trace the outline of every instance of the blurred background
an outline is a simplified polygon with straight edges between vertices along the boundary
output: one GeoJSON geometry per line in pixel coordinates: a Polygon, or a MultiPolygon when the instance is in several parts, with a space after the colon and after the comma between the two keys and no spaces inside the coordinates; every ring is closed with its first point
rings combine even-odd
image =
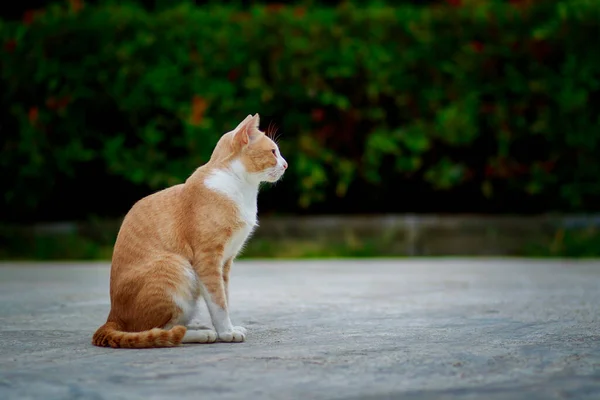
{"type": "Polygon", "coordinates": [[[105,1],[54,1],[5,2],[0,15],[0,182],[0,258],[8,259],[109,259],[121,219],[137,199],[183,180],[209,157],[218,138],[250,113],[260,113],[262,128],[277,126],[281,151],[291,165],[283,181],[262,191],[258,201],[261,226],[245,251],[244,257],[357,257],[441,255],[599,256],[598,213],[600,209],[600,55],[594,43],[600,36],[600,3],[596,0],[558,0],[236,1],[105,1]]]}

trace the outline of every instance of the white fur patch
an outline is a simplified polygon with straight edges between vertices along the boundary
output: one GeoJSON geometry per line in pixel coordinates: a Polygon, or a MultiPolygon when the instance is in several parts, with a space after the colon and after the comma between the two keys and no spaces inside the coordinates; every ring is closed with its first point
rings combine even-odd
{"type": "Polygon", "coordinates": [[[179,321],[172,321],[173,325],[178,324],[187,325],[194,315],[196,310],[196,300],[194,296],[198,291],[198,279],[196,273],[188,263],[182,265],[184,278],[184,282],[173,294],[173,300],[180,309],[181,309],[182,313],[178,320],[179,321]]]}
{"type": "Polygon", "coordinates": [[[211,317],[214,326],[219,340],[225,342],[241,342],[245,341],[246,333],[246,329],[242,327],[234,327],[231,322],[228,310],[221,307],[213,301],[209,293],[204,288],[203,292],[211,317]]]}
{"type": "Polygon", "coordinates": [[[231,259],[236,257],[243,248],[244,245],[254,230],[254,226],[246,225],[234,233],[231,238],[226,245],[224,251],[224,261],[231,259]]]}
{"type": "Polygon", "coordinates": [[[282,156],[278,147],[276,147],[276,154],[277,162],[276,166],[265,172],[267,176],[266,180],[270,182],[275,182],[282,178],[283,174],[284,174],[287,167],[287,162],[282,156]]]}
{"type": "Polygon", "coordinates": [[[287,162],[283,156],[282,156],[278,147],[276,147],[277,164],[277,168],[280,170],[285,170],[284,166],[285,164],[287,168],[287,162]]]}
{"type": "Polygon", "coordinates": [[[209,188],[224,195],[235,203],[241,220],[245,223],[245,226],[235,232],[230,240],[225,246],[224,261],[235,257],[239,252],[250,235],[257,225],[257,201],[260,179],[252,174],[247,173],[241,161],[236,160],[231,163],[230,168],[213,171],[206,179],[204,184],[209,188]]]}
{"type": "Polygon", "coordinates": [[[209,329],[197,330],[190,330],[188,329],[185,334],[182,340],[182,343],[214,343],[217,338],[217,333],[213,330],[209,329]]]}
{"type": "Polygon", "coordinates": [[[214,327],[217,333],[228,332],[233,330],[233,328],[228,311],[224,309],[214,302],[209,293],[204,286],[203,289],[203,293],[211,318],[214,327]]]}

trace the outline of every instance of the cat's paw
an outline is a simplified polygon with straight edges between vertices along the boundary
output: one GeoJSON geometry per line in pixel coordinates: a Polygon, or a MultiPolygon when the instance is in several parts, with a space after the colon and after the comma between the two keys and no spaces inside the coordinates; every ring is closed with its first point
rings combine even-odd
{"type": "Polygon", "coordinates": [[[242,327],[234,327],[229,331],[220,332],[218,335],[219,340],[222,342],[244,342],[246,334],[246,329],[242,327]]]}
{"type": "Polygon", "coordinates": [[[217,332],[211,329],[194,330],[188,329],[185,334],[182,340],[182,343],[215,343],[217,340],[217,332]]]}
{"type": "Polygon", "coordinates": [[[241,326],[234,326],[233,329],[234,331],[238,331],[243,333],[245,336],[247,333],[247,329],[245,327],[241,326]]]}

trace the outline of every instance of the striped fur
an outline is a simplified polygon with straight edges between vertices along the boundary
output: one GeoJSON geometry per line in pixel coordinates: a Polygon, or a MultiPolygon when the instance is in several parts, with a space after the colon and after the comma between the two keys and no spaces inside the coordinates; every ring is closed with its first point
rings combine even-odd
{"type": "Polygon", "coordinates": [[[282,177],[287,165],[274,141],[258,129],[259,119],[257,115],[245,118],[234,130],[223,135],[217,144],[209,161],[192,173],[185,182],[154,193],[138,201],[125,216],[114,247],[111,269],[110,286],[111,307],[106,323],[97,330],[92,339],[94,345],[103,347],[126,348],[170,347],[185,343],[211,343],[217,340],[228,342],[245,341],[246,329],[233,326],[229,317],[229,274],[232,263],[257,224],[257,195],[260,182],[274,182],[282,177]],[[206,330],[186,331],[201,299],[206,301],[215,331],[206,330]]]}

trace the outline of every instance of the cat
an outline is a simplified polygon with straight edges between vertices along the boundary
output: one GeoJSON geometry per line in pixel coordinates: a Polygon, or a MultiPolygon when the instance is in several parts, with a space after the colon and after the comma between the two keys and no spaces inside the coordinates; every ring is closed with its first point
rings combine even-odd
{"type": "Polygon", "coordinates": [[[218,141],[208,162],[194,171],[185,182],[151,194],[134,204],[123,220],[114,247],[110,277],[110,292],[111,306],[107,322],[93,334],[92,344],[100,347],[127,348],[171,347],[186,343],[245,342],[246,328],[231,325],[229,311],[229,274],[233,261],[257,226],[257,197],[260,184],[264,182],[274,183],[282,178],[288,166],[275,141],[259,129],[259,114],[249,115],[233,130],[223,135],[218,141]],[[206,303],[214,329],[189,325],[202,297],[206,303]]]}

